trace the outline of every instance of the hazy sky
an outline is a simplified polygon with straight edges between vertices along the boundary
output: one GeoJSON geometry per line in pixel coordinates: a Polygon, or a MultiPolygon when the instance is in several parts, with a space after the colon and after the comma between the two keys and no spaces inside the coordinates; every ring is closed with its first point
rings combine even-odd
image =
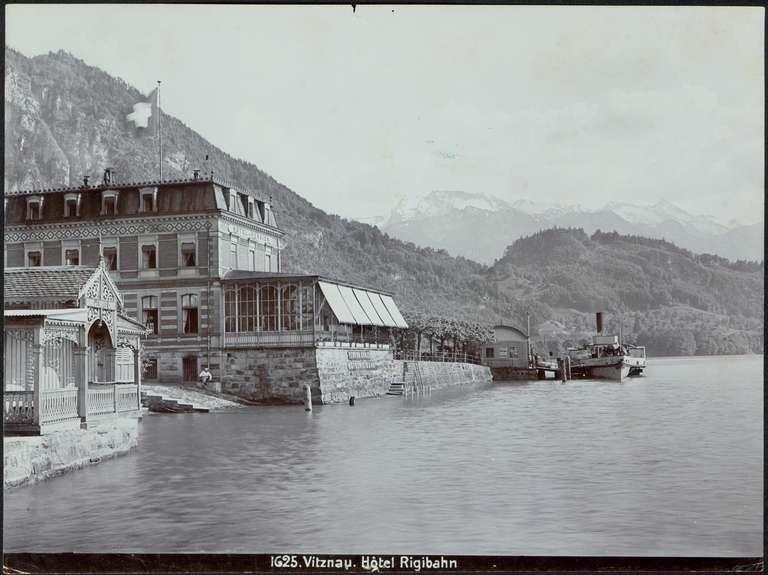
{"type": "Polygon", "coordinates": [[[762,218],[764,170],[763,12],[761,8],[688,7],[358,6],[354,13],[350,6],[185,6],[135,5],[6,5],[6,41],[27,56],[63,49],[148,93],[162,79],[162,107],[232,155],[251,161],[321,208],[352,218],[385,215],[401,196],[415,197],[434,190],[458,190],[595,207],[614,200],[649,204],[665,198],[690,211],[753,222],[762,218]]]}

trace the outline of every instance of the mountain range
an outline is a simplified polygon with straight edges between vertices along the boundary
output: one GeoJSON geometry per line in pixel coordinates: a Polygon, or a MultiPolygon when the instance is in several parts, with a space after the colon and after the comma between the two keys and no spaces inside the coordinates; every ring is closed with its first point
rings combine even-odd
{"type": "MultiPolygon", "coordinates": [[[[279,226],[287,233],[287,245],[281,259],[287,272],[320,274],[391,291],[406,314],[423,314],[489,324],[501,322],[523,325],[529,313],[536,345],[555,351],[568,342],[578,341],[593,331],[592,312],[602,309],[626,323],[625,334],[649,343],[653,353],[761,353],[763,348],[763,263],[731,262],[720,257],[698,255],[666,241],[647,239],[638,234],[593,233],[591,228],[615,229],[581,212],[523,202],[510,206],[495,197],[452,194],[459,203],[430,200],[432,227],[424,230],[420,242],[433,244],[476,230],[469,238],[480,248],[478,260],[496,261],[492,266],[433,247],[420,247],[373,226],[325,213],[251,163],[226,154],[175,117],[163,113],[163,162],[166,178],[189,177],[191,170],[205,165],[231,184],[271,197],[279,226]],[[561,211],[560,228],[538,231],[552,224],[537,217],[561,211]],[[447,218],[455,218],[459,228],[445,228],[447,218]]],[[[109,165],[122,181],[153,179],[156,171],[156,144],[152,138],[139,137],[124,118],[144,96],[137,89],[63,51],[29,58],[7,47],[5,53],[5,190],[13,190],[79,184],[83,175],[97,176],[109,165]]],[[[626,222],[631,210],[615,208],[614,218],[626,222]]],[[[400,220],[391,219],[392,226],[415,215],[404,209],[400,220]]]]}
{"type": "Polygon", "coordinates": [[[381,229],[392,236],[421,245],[444,249],[450,253],[488,264],[501,257],[506,247],[517,239],[547,228],[558,227],[581,227],[588,233],[601,230],[668,240],[695,253],[711,253],[735,260],[761,261],[763,257],[763,222],[744,225],[735,223],[723,224],[708,216],[691,214],[666,200],[648,206],[614,202],[597,209],[587,209],[577,205],[562,205],[519,198],[510,202],[491,195],[452,191],[435,191],[413,199],[402,199],[393,209],[388,219],[380,224],[381,229]]]}

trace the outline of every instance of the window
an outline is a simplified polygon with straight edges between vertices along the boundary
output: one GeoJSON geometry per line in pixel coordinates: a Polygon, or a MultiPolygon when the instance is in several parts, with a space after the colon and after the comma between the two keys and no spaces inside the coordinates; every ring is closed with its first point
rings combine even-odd
{"type": "Polygon", "coordinates": [[[193,294],[187,294],[182,296],[181,300],[182,306],[182,311],[183,333],[188,334],[194,334],[198,333],[198,296],[193,294]]]}
{"type": "Polygon", "coordinates": [[[258,290],[251,286],[244,286],[239,289],[238,310],[238,331],[245,332],[257,331],[257,300],[258,290]]]}
{"type": "Polygon", "coordinates": [[[27,219],[32,220],[42,220],[42,212],[43,198],[38,196],[34,196],[27,199],[27,219]]]}
{"type": "Polygon", "coordinates": [[[156,211],[156,189],[151,188],[149,189],[142,189],[140,192],[140,212],[147,212],[156,211]]]}
{"type": "Polygon", "coordinates": [[[263,286],[260,291],[260,321],[261,329],[267,331],[275,331],[277,328],[277,289],[272,286],[263,286]]]}
{"type": "Polygon", "coordinates": [[[239,195],[242,206],[242,214],[245,215],[249,213],[249,199],[247,195],[239,194],[241,195],[239,195]]]}
{"type": "Polygon", "coordinates": [[[157,296],[144,296],[142,299],[142,313],[144,325],[154,334],[158,334],[158,300],[157,296]]]}
{"type": "Polygon", "coordinates": [[[236,314],[237,314],[236,303],[236,292],[233,290],[227,290],[225,294],[225,331],[230,332],[237,332],[237,327],[236,323],[237,319],[236,314]]]}
{"type": "Polygon", "coordinates": [[[110,190],[102,192],[102,204],[101,215],[109,216],[113,216],[117,214],[117,201],[118,195],[116,191],[110,190]]]}
{"type": "Polygon", "coordinates": [[[265,257],[265,271],[271,271],[271,254],[266,252],[265,257]]]}
{"type": "Polygon", "coordinates": [[[105,261],[107,269],[111,271],[117,270],[117,247],[104,247],[102,251],[105,261]]]}
{"type": "Polygon", "coordinates": [[[296,286],[286,286],[281,289],[281,319],[280,326],[281,330],[291,331],[298,329],[298,291],[296,286]]]}
{"type": "Polygon", "coordinates": [[[237,243],[230,243],[230,269],[239,269],[238,265],[237,248],[237,243]]]}
{"type": "Polygon", "coordinates": [[[256,253],[255,248],[249,248],[249,271],[257,271],[256,253]]]}
{"type": "Polygon", "coordinates": [[[75,248],[76,249],[66,249],[64,255],[65,266],[79,266],[79,250],[75,248]]]}
{"type": "Polygon", "coordinates": [[[40,251],[29,251],[27,254],[27,267],[37,267],[41,266],[42,262],[42,256],[40,251]]]}
{"type": "Polygon", "coordinates": [[[248,211],[247,209],[248,218],[253,219],[255,218],[254,203],[252,198],[249,198],[248,201],[248,211]]]}
{"type": "Polygon", "coordinates": [[[196,247],[194,242],[184,242],[181,244],[182,266],[185,267],[192,267],[196,266],[196,247]]]}
{"type": "Polygon", "coordinates": [[[510,358],[519,358],[519,347],[517,346],[510,346],[509,355],[510,358]]]}
{"type": "Polygon", "coordinates": [[[80,198],[80,193],[68,193],[64,195],[64,218],[71,218],[79,216],[80,198]]]}
{"type": "Polygon", "coordinates": [[[486,358],[494,358],[494,348],[492,347],[487,347],[485,351],[486,352],[485,354],[486,358]]]}
{"type": "Polygon", "coordinates": [[[143,244],[141,248],[142,252],[142,269],[157,269],[156,252],[156,246],[153,244],[143,244]]]}
{"type": "Polygon", "coordinates": [[[157,358],[146,358],[143,363],[143,374],[145,379],[152,380],[157,380],[157,358]]]}

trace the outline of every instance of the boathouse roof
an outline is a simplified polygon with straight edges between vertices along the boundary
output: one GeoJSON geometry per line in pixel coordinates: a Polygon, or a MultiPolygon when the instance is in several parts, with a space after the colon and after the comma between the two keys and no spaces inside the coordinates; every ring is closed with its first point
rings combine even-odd
{"type": "Polygon", "coordinates": [[[43,266],[39,267],[6,268],[4,274],[4,308],[33,304],[36,308],[53,307],[77,307],[78,303],[80,290],[96,272],[96,268],[76,266],[43,266]]]}
{"type": "Polygon", "coordinates": [[[505,324],[496,324],[493,329],[495,337],[497,341],[502,341],[497,336],[498,332],[505,330],[514,332],[518,333],[521,337],[526,338],[528,337],[528,334],[523,330],[517,327],[511,325],[505,324]]]}

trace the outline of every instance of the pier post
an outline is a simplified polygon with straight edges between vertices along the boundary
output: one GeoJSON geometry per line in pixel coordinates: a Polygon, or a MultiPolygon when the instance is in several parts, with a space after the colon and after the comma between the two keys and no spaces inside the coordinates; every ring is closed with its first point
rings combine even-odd
{"type": "Polygon", "coordinates": [[[305,411],[312,411],[312,401],[311,388],[309,384],[304,384],[304,401],[305,411]]]}

